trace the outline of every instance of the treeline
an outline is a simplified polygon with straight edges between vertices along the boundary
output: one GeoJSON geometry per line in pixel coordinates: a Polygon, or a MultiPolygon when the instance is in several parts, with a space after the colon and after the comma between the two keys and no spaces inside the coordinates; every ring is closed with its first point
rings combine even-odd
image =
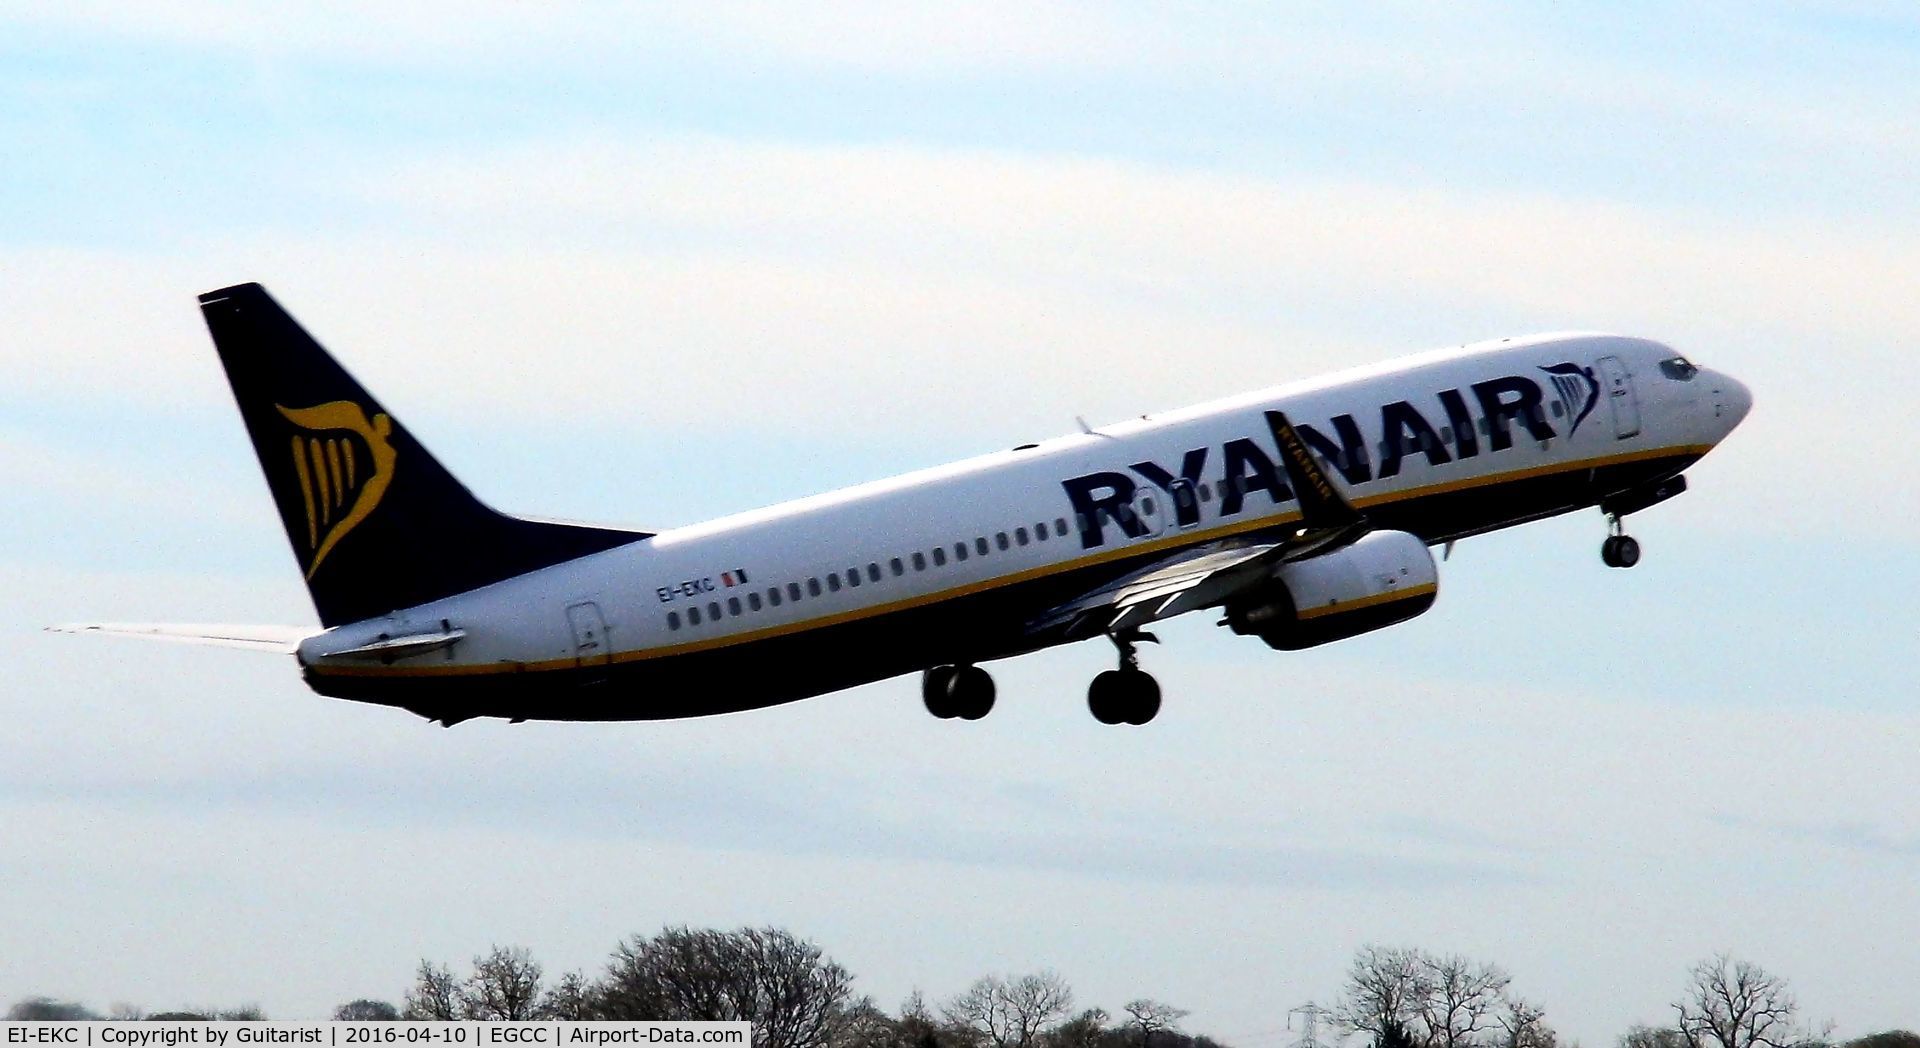
{"type": "MultiPolygon", "coordinates": [[[[1228,1048],[1182,1028],[1187,1010],[1146,996],[1129,1001],[1117,1012],[1078,1006],[1068,981],[1053,971],[982,977],[957,995],[931,1002],[917,991],[892,1012],[853,992],[853,976],[814,944],[778,928],[718,930],[672,927],[652,936],[635,936],[620,942],[598,976],[572,971],[552,978],[524,947],[492,947],[461,973],[443,963],[423,959],[399,1000],[366,997],[338,1005],[331,1018],[346,1020],[746,1020],[753,1024],[755,1048],[1228,1048]]],[[[1295,1040],[1289,1048],[1317,1048],[1357,1040],[1368,1048],[1564,1048],[1543,1007],[1516,992],[1510,975],[1493,963],[1416,949],[1367,946],[1355,954],[1336,1004],[1314,1012],[1329,1023],[1326,1041],[1295,1040]]],[[[1920,1034],[1894,1030],[1840,1043],[1831,1038],[1833,1024],[1808,1022],[1784,980],[1751,963],[1722,955],[1694,965],[1666,1016],[1623,1032],[1614,1048],[1920,1048],[1920,1034]]],[[[97,1018],[203,1020],[265,1018],[257,1007],[144,1013],[123,1005],[102,1016],[72,1002],[33,997],[10,1008],[9,1019],[73,1020],[97,1018]]]]}

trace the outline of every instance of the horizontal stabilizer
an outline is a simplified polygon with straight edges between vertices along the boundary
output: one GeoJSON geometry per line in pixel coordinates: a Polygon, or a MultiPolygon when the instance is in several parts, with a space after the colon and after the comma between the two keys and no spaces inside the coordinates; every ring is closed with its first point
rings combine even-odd
{"type": "Polygon", "coordinates": [[[228,624],[103,623],[91,624],[65,624],[46,627],[49,632],[77,634],[98,634],[292,654],[302,640],[322,631],[316,626],[228,624]]]}
{"type": "Polygon", "coordinates": [[[369,659],[387,661],[425,653],[450,647],[467,635],[463,629],[449,628],[425,633],[383,638],[369,643],[346,649],[321,653],[317,657],[324,661],[369,659]]]}

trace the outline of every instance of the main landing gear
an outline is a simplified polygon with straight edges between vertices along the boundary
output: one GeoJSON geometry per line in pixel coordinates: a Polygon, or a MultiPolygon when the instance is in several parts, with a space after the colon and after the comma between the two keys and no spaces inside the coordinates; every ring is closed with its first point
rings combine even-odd
{"type": "MultiPolygon", "coordinates": [[[[1156,679],[1139,668],[1135,644],[1158,641],[1153,635],[1134,628],[1107,634],[1119,651],[1120,668],[1099,673],[1088,688],[1088,706],[1094,717],[1102,723],[1144,725],[1154,718],[1161,707],[1161,692],[1156,679]]],[[[974,665],[940,665],[924,671],[922,683],[923,700],[929,712],[941,719],[977,720],[987,715],[995,705],[996,687],[988,672],[974,665]]]]}
{"type": "Polygon", "coordinates": [[[1161,691],[1154,677],[1139,668],[1135,644],[1142,641],[1158,642],[1153,635],[1134,628],[1108,635],[1119,650],[1120,668],[1099,673],[1088,688],[1088,704],[1093,716],[1102,723],[1144,725],[1154,718],[1161,706],[1161,691]]]}
{"type": "Polygon", "coordinates": [[[991,676],[984,669],[971,665],[942,665],[925,671],[922,684],[924,703],[931,714],[942,719],[958,718],[968,720],[979,720],[990,712],[995,702],[996,688],[991,676]]]}
{"type": "Polygon", "coordinates": [[[1641,560],[1640,544],[1632,537],[1624,534],[1621,517],[1617,514],[1608,513],[1607,517],[1609,530],[1609,535],[1604,541],[1601,548],[1601,558],[1607,566],[1617,568],[1632,568],[1641,560]]]}

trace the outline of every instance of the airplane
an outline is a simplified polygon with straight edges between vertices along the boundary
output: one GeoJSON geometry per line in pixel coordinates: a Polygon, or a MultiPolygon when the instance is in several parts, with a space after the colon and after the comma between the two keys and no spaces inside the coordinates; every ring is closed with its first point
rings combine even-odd
{"type": "Polygon", "coordinates": [[[448,726],[472,718],[611,721],[693,717],[766,707],[917,672],[926,709],[941,719],[979,720],[995,706],[996,688],[983,663],[1101,636],[1115,644],[1118,665],[1091,680],[1087,706],[1102,723],[1144,725],[1159,713],[1162,692],[1137,655],[1150,623],[1197,610],[1217,612],[1221,626],[1289,652],[1380,630],[1428,611],[1439,589],[1432,546],[1594,506],[1607,521],[1603,563],[1630,569],[1642,554],[1621,520],[1687,490],[1685,471],[1739,425],[1752,405],[1747,387],[1652,340],[1600,333],[1544,334],[1435,351],[1109,425],[816,496],[655,533],[502,515],[478,500],[256,282],[201,294],[201,308],[323,628],[98,624],[51,627],[291,652],[316,693],[401,708],[448,726]]]}

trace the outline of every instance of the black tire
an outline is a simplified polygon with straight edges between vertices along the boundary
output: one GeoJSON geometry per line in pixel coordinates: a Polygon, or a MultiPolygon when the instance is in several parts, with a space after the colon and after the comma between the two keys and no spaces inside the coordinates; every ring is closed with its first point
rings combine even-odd
{"type": "Polygon", "coordinates": [[[1095,676],[1088,689],[1088,706],[1095,719],[1104,724],[1113,725],[1124,723],[1127,711],[1125,674],[1118,670],[1107,670],[1095,676]]]}
{"type": "Polygon", "coordinates": [[[1618,536],[1610,536],[1602,542],[1601,553],[1601,558],[1604,564],[1609,567],[1621,567],[1618,555],[1618,536]]]}
{"type": "Polygon", "coordinates": [[[959,667],[944,665],[928,669],[923,675],[922,688],[924,705],[935,718],[949,719],[957,715],[959,710],[954,698],[953,684],[959,672],[959,667]]]}
{"type": "Polygon", "coordinates": [[[1641,556],[1640,544],[1630,536],[1622,535],[1615,538],[1614,566],[1622,568],[1632,568],[1640,562],[1641,556]]]}
{"type": "Polygon", "coordinates": [[[993,709],[996,696],[996,687],[990,673],[976,666],[964,666],[958,668],[949,686],[956,713],[960,718],[971,721],[983,718],[993,709]]]}
{"type": "Polygon", "coordinates": [[[1150,722],[1159,712],[1161,705],[1161,691],[1156,679],[1149,674],[1138,670],[1123,675],[1130,678],[1127,682],[1127,701],[1125,705],[1125,723],[1138,726],[1150,722]]]}

